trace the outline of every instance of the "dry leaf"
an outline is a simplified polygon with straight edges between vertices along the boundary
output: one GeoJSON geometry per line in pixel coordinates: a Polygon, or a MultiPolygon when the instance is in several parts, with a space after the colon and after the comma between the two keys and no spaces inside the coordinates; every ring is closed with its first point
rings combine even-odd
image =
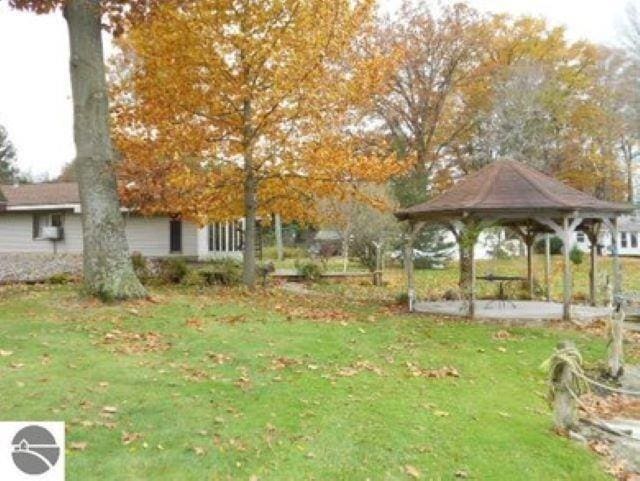
{"type": "Polygon", "coordinates": [[[414,479],[420,479],[421,475],[420,471],[415,467],[411,465],[405,465],[404,468],[404,472],[408,475],[414,479]]]}
{"type": "Polygon", "coordinates": [[[128,445],[132,443],[137,440],[141,439],[142,435],[139,433],[131,433],[124,431],[126,432],[122,432],[122,435],[121,440],[123,445],[128,445]]]}
{"type": "Polygon", "coordinates": [[[12,355],[13,355],[13,351],[5,350],[0,349],[0,357],[8,357],[12,355]]]}
{"type": "Polygon", "coordinates": [[[85,451],[89,443],[85,442],[80,442],[74,441],[76,442],[71,442],[69,445],[70,449],[76,451],[85,451]]]}

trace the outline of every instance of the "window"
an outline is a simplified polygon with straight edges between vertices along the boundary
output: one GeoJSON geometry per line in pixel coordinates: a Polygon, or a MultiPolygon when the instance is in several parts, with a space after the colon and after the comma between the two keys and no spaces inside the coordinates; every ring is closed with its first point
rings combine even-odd
{"type": "Polygon", "coordinates": [[[628,247],[627,238],[627,233],[625,232],[620,232],[620,247],[622,248],[626,248],[628,247]]]}
{"type": "Polygon", "coordinates": [[[208,248],[210,252],[225,252],[242,251],[244,239],[243,225],[242,221],[230,221],[228,222],[218,222],[210,224],[208,228],[208,248]]]}
{"type": "Polygon", "coordinates": [[[586,237],[584,233],[582,232],[578,232],[577,235],[577,242],[580,243],[585,243],[586,237]]]}
{"type": "Polygon", "coordinates": [[[227,240],[225,224],[223,223],[219,223],[220,247],[219,251],[223,252],[227,251],[227,240]]]}
{"type": "Polygon", "coordinates": [[[43,239],[43,228],[48,227],[57,227],[62,228],[63,226],[64,217],[62,213],[38,213],[33,215],[33,228],[32,233],[33,239],[43,239]]]}
{"type": "Polygon", "coordinates": [[[638,236],[636,232],[632,232],[631,234],[630,232],[630,247],[633,248],[637,248],[638,246],[638,236]]]}
{"type": "Polygon", "coordinates": [[[182,224],[181,220],[175,219],[171,219],[169,225],[170,229],[170,244],[169,248],[170,252],[182,252],[182,224]]]}

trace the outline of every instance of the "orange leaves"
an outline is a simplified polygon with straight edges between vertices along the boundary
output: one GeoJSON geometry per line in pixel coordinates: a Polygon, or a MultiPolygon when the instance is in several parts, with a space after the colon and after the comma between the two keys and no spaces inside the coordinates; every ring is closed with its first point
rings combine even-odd
{"type": "Polygon", "coordinates": [[[374,59],[361,62],[354,51],[373,23],[373,0],[347,1],[294,0],[245,2],[241,4],[228,0],[202,0],[179,12],[171,2],[155,10],[153,20],[136,27],[120,43],[123,53],[113,62],[114,140],[123,157],[119,174],[123,201],[147,214],[170,211],[199,222],[243,216],[246,189],[256,190],[259,216],[277,212],[285,219],[315,220],[317,198],[350,196],[360,182],[384,182],[404,167],[386,154],[387,146],[373,145],[362,132],[360,109],[371,101],[371,89],[379,87],[383,61],[374,59]]]}

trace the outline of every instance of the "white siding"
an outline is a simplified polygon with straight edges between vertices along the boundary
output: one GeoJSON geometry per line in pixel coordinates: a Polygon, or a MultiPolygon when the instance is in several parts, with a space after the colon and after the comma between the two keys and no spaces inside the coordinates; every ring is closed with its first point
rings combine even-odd
{"type": "Polygon", "coordinates": [[[188,222],[183,222],[182,229],[182,253],[169,253],[170,239],[169,227],[170,219],[167,217],[153,217],[125,216],[127,238],[129,243],[130,252],[139,252],[145,256],[151,257],[178,256],[183,256],[198,257],[198,229],[196,225],[188,222]]]}
{"type": "MultiPolygon", "coordinates": [[[[33,212],[5,212],[0,214],[0,253],[54,253],[54,242],[47,240],[37,240],[32,238],[33,220],[33,212]]],[[[136,251],[148,257],[160,257],[169,256],[169,217],[153,217],[125,216],[126,234],[131,252],[136,251]]],[[[56,242],[55,246],[58,253],[82,253],[82,233],[81,216],[67,211],[64,215],[64,239],[56,242]]],[[[199,230],[196,225],[188,222],[183,222],[182,231],[182,252],[170,255],[198,257],[199,230]]]]}
{"type": "MultiPolygon", "coordinates": [[[[9,253],[25,252],[30,253],[54,253],[54,242],[49,240],[41,240],[33,239],[33,213],[10,213],[6,212],[0,214],[0,252],[9,253]]],[[[55,243],[55,249],[60,253],[82,253],[82,231],[80,215],[69,212],[64,214],[64,239],[55,243]]]]}

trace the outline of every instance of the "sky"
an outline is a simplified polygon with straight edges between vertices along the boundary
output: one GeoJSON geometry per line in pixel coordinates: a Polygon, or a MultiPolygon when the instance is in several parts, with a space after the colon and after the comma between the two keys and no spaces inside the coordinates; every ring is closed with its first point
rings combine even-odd
{"type": "MultiPolygon", "coordinates": [[[[53,178],[74,156],[72,107],[68,65],[68,45],[66,25],[60,13],[41,16],[9,10],[5,0],[0,0],[0,124],[5,126],[18,152],[18,167],[41,179],[48,175],[53,178]]],[[[517,15],[526,14],[546,17],[552,25],[564,25],[571,40],[584,39],[612,46],[618,43],[626,5],[631,0],[467,0],[469,4],[480,10],[494,12],[505,12],[517,15]]],[[[392,11],[400,4],[401,0],[380,0],[386,10],[392,11]]]]}

